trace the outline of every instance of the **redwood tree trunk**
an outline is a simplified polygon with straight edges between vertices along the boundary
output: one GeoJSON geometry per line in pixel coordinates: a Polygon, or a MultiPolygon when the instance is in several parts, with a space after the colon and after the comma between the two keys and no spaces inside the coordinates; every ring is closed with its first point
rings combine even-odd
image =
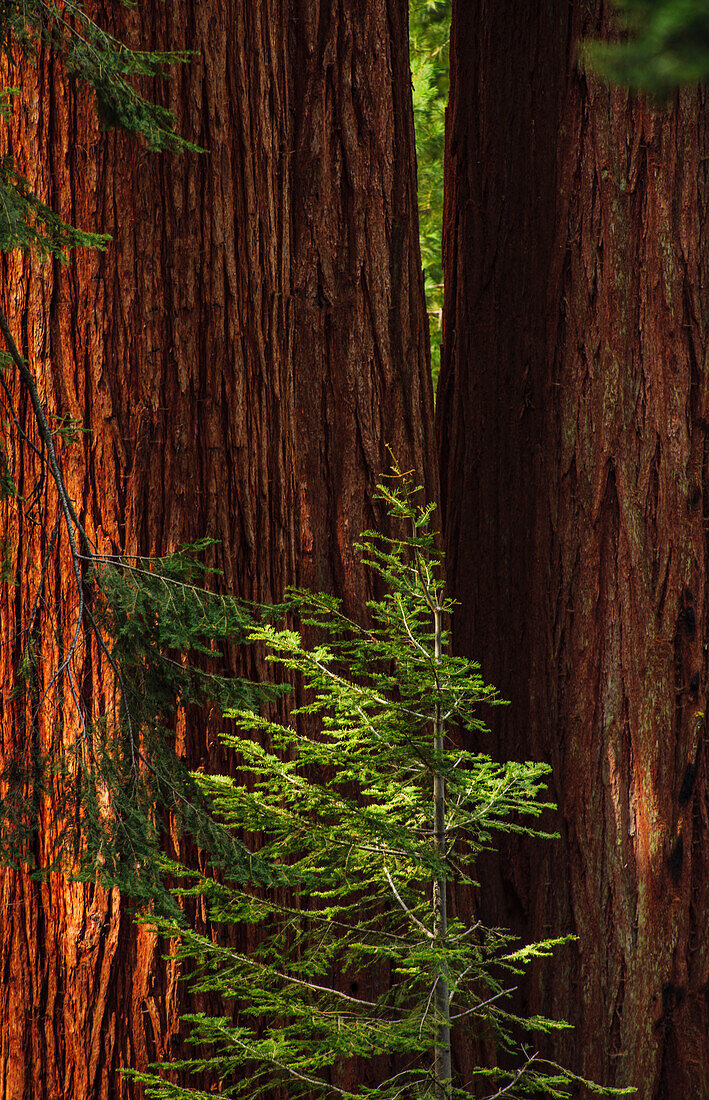
{"type": "Polygon", "coordinates": [[[551,761],[560,842],[509,847],[486,878],[482,904],[489,918],[513,924],[527,939],[573,931],[580,941],[537,970],[526,992],[528,1005],[569,1019],[576,1029],[558,1039],[554,1051],[574,1069],[605,1083],[634,1084],[640,1100],[709,1096],[708,987],[709,849],[707,845],[707,553],[709,384],[706,283],[708,117],[704,92],[684,92],[663,110],[582,74],[576,64],[577,41],[583,34],[610,33],[604,5],[558,0],[544,4],[458,0],[454,6],[445,229],[446,301],[444,352],[437,411],[449,576],[465,611],[455,621],[457,647],[483,660],[485,674],[513,703],[493,716],[495,752],[551,761]]]}
{"type": "MultiPolygon", "coordinates": [[[[99,132],[91,103],[46,52],[8,75],[22,90],[5,140],[40,196],[78,225],[114,235],[107,254],[79,253],[65,268],[15,253],[3,262],[2,303],[50,413],[77,417],[88,433],[60,457],[84,527],[102,552],[164,553],[205,534],[220,541],[214,556],[229,591],[260,600],[278,599],[289,582],[336,588],[353,605],[367,595],[351,539],[378,519],[370,491],[388,463],[386,443],[435,490],[431,461],[432,400],[417,231],[415,165],[405,1],[264,0],[257,4],[154,0],[135,17],[106,4],[107,22],[120,35],[155,48],[192,49],[197,55],[166,87],[181,133],[210,149],[206,156],[156,157],[127,135],[99,132]]],[[[38,885],[24,873],[4,873],[0,930],[0,1094],[4,1099],[117,1097],[130,1093],[116,1070],[179,1052],[177,975],[160,964],[155,937],[130,925],[120,895],[56,878],[38,885]]],[[[5,501],[2,522],[14,583],[1,592],[2,752],[9,754],[29,735],[44,749],[57,734],[56,709],[45,705],[33,735],[21,700],[12,695],[23,627],[36,590],[45,536],[27,520],[28,503],[5,501]]],[[[71,628],[76,601],[64,541],[60,563],[47,574],[47,608],[34,638],[41,657],[37,691],[47,684],[71,628]]],[[[101,675],[85,656],[75,664],[84,704],[95,715],[107,704],[101,675]]],[[[15,445],[10,460],[19,491],[28,495],[40,472],[28,447],[15,445]]],[[[183,728],[181,750],[193,761],[206,755],[210,730],[183,728]]],[[[51,806],[42,804],[35,848],[41,860],[52,840],[51,806]]],[[[51,484],[45,486],[39,503],[49,532],[58,514],[51,484]]],[[[66,700],[60,737],[68,743],[76,736],[76,713],[66,700]]],[[[29,410],[19,401],[22,426],[37,441],[29,410]]]]}

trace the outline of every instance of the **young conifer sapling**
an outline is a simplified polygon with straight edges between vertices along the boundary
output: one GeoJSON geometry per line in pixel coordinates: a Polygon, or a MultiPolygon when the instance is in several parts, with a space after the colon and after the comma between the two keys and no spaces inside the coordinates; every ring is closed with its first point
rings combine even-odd
{"type": "Polygon", "coordinates": [[[461,919],[477,891],[474,861],[500,831],[548,836],[532,824],[549,806],[542,796],[549,767],[541,763],[495,762],[477,749],[485,734],[480,707],[501,702],[473,662],[450,654],[448,624],[454,605],[444,592],[442,561],[431,526],[433,506],[420,506],[412,480],[398,472],[378,492],[389,508],[392,534],[365,532],[359,548],[382,593],[355,619],[332,596],[293,592],[291,605],[313,645],[298,632],[261,625],[250,636],[302,684],[304,701],[284,724],[268,713],[230,711],[237,729],[222,738],[237,754],[240,777],[199,776],[200,784],[220,824],[252,837],[258,875],[196,873],[166,862],[167,869],[182,876],[181,894],[204,898],[212,925],[232,926],[227,936],[197,930],[179,919],[150,919],[167,936],[176,938],[195,993],[222,999],[223,1013],[188,1015],[195,1057],[134,1076],[146,1084],[146,1094],[163,1100],[206,1095],[174,1082],[174,1071],[207,1072],[218,1077],[221,1096],[254,1098],[281,1088],[288,1098],[302,1095],[374,1100],[570,1096],[572,1086],[610,1093],[537,1056],[531,1038],[566,1025],[540,1017],[520,1018],[509,1009],[509,994],[531,957],[549,955],[558,939],[515,949],[507,933],[461,919]],[[470,1034],[496,1039],[500,1064],[478,1068],[468,1080],[454,1069],[455,1045],[470,1034]]]}

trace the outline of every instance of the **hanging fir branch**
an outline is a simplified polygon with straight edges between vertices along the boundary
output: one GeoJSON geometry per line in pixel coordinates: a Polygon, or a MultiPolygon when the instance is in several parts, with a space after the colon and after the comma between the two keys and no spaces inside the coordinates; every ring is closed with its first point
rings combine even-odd
{"type": "MultiPolygon", "coordinates": [[[[175,133],[175,121],[171,111],[140,94],[134,82],[139,77],[165,78],[169,67],[188,61],[191,55],[188,51],[149,51],[132,49],[101,28],[88,14],[81,0],[5,0],[0,6],[0,49],[11,59],[17,47],[26,58],[32,58],[40,45],[51,48],[63,60],[69,73],[93,89],[96,97],[98,114],[105,126],[122,128],[141,136],[151,150],[161,152],[200,151],[198,147],[175,133]]],[[[128,0],[120,0],[124,7],[135,6],[128,0]]]]}
{"type": "MultiPolygon", "coordinates": [[[[169,824],[232,870],[273,881],[271,870],[262,871],[246,847],[208,814],[201,788],[174,750],[174,721],[179,708],[259,707],[277,699],[288,689],[285,685],[258,685],[226,673],[224,646],[245,643],[256,621],[283,614],[280,607],[261,609],[206,589],[210,571],[199,561],[208,545],[206,540],[163,558],[131,559],[76,553],[81,575],[82,599],[74,639],[43,695],[56,685],[77,720],[77,736],[67,742],[62,730],[69,714],[57,714],[57,743],[39,756],[32,735],[25,738],[0,774],[0,861],[13,866],[30,866],[38,877],[62,867],[78,878],[119,887],[133,898],[175,908],[164,886],[160,858],[169,824]],[[75,646],[80,642],[97,646],[98,675],[114,685],[114,702],[98,720],[84,710],[71,672],[75,646]],[[50,798],[56,837],[52,860],[38,867],[34,857],[39,804],[50,798]]],[[[30,620],[19,676],[33,708],[30,730],[36,722],[45,699],[32,696],[36,662],[41,658],[32,647],[33,628],[30,620]]],[[[38,591],[33,615],[37,615],[42,595],[38,591]]]]}
{"type": "MultiPolygon", "coordinates": [[[[68,72],[93,90],[98,114],[105,128],[118,127],[139,135],[150,150],[157,152],[202,151],[199,147],[176,134],[174,116],[169,110],[141,94],[135,81],[141,77],[164,78],[170,67],[188,61],[190,54],[184,51],[144,51],[131,49],[104,30],[90,18],[80,0],[62,0],[61,4],[48,0],[4,0],[0,5],[0,49],[11,63],[18,52],[30,63],[40,46],[51,49],[63,60],[68,72]]],[[[11,156],[0,159],[0,252],[17,248],[36,251],[41,257],[52,256],[64,261],[68,249],[79,246],[105,248],[110,236],[81,230],[66,223],[33,193],[26,179],[17,169],[11,156]]],[[[17,88],[0,88],[0,121],[8,119],[17,88]]],[[[133,6],[122,0],[125,7],[133,6]]]]}
{"type": "MultiPolygon", "coordinates": [[[[40,461],[40,476],[24,500],[19,497],[4,447],[0,448],[0,493],[15,497],[29,523],[46,523],[40,502],[47,477],[54,483],[60,506],[59,518],[46,535],[43,561],[37,563],[38,587],[23,624],[17,690],[25,702],[26,730],[0,775],[0,860],[11,865],[29,865],[40,875],[62,865],[81,877],[121,886],[135,897],[166,897],[157,868],[156,853],[160,850],[169,814],[178,827],[200,840],[205,832],[227,860],[248,859],[248,853],[220,832],[202,811],[199,790],[173,749],[175,710],[190,704],[251,705],[274,694],[220,674],[220,654],[224,645],[243,641],[252,619],[246,607],[208,591],[200,556],[204,543],[163,559],[140,561],[101,557],[84,530],[64,479],[56,445],[69,443],[81,426],[53,418],[40,399],[36,381],[0,309],[0,329],[6,349],[0,356],[0,380],[9,429],[19,447],[33,449],[40,461]],[[65,528],[77,604],[69,638],[61,640],[61,660],[40,692],[37,671],[43,657],[35,641],[50,561],[61,553],[59,531],[65,528]],[[100,675],[115,686],[115,702],[97,722],[85,708],[76,670],[78,656],[93,648],[100,675]],[[39,808],[50,803],[56,824],[56,843],[48,862],[39,868],[36,858],[39,808]],[[13,391],[4,374],[13,369],[36,421],[40,446],[34,445],[20,424],[13,391]],[[44,705],[60,706],[54,720],[56,743],[40,754],[36,735],[39,713],[44,705]],[[73,715],[77,731],[73,740],[65,733],[73,715]]],[[[141,94],[135,80],[165,76],[169,67],[187,61],[188,53],[132,50],[97,25],[79,0],[0,0],[0,49],[11,64],[20,56],[30,65],[40,48],[53,50],[73,77],[92,88],[103,126],[119,126],[136,134],[155,152],[199,151],[176,133],[172,113],[141,94]]],[[[0,252],[20,249],[65,262],[67,250],[77,246],[106,248],[109,236],[75,229],[35,195],[10,155],[0,160],[0,252]]],[[[18,89],[0,90],[0,123],[8,118],[18,89]]],[[[13,578],[3,564],[2,579],[9,584],[13,578]]]]}
{"type": "Polygon", "coordinates": [[[588,65],[604,79],[646,92],[660,99],[665,99],[680,86],[706,82],[709,77],[709,0],[616,0],[619,39],[612,42],[590,40],[583,45],[582,55],[588,65]]]}

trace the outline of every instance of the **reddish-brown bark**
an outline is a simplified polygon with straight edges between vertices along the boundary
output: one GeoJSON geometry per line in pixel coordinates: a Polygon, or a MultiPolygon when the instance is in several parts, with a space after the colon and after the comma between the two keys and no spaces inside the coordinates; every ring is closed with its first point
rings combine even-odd
{"type": "Polygon", "coordinates": [[[459,0],[454,5],[445,236],[446,292],[444,353],[437,412],[450,583],[466,611],[456,619],[456,644],[476,657],[513,706],[494,715],[494,751],[551,761],[560,842],[508,848],[486,877],[482,903],[487,915],[517,928],[528,938],[574,931],[580,941],[534,972],[526,1003],[571,1020],[576,1030],[559,1037],[554,1050],[573,1068],[606,1083],[635,1084],[640,1100],[709,1096],[707,773],[706,755],[707,605],[707,233],[707,113],[704,92],[683,92],[662,110],[581,74],[575,62],[578,37],[610,28],[589,3],[525,4],[459,0]]]}
{"type": "MultiPolygon", "coordinates": [[[[114,235],[107,254],[78,253],[65,268],[13,253],[3,264],[2,302],[50,412],[75,416],[90,433],[61,455],[69,488],[88,533],[103,552],[162,553],[205,534],[221,541],[215,556],[228,590],[266,601],[294,582],[336,588],[354,604],[365,592],[351,540],[377,518],[370,491],[388,462],[386,443],[435,490],[430,461],[432,406],[418,237],[406,4],[269,0],[256,4],[157,0],[140,8],[140,20],[107,6],[118,33],[158,48],[191,48],[198,54],[166,87],[181,132],[209,149],[207,156],[155,157],[123,133],[100,134],[88,96],[76,90],[50,55],[9,74],[21,91],[7,141],[37,192],[78,225],[114,235]]],[[[120,896],[55,878],[39,885],[20,872],[2,878],[0,933],[0,1095],[3,1099],[116,1097],[129,1093],[116,1070],[175,1050],[178,995],[174,972],[161,966],[152,934],[132,928],[120,896]]],[[[6,501],[2,520],[16,586],[1,590],[2,746],[8,754],[27,733],[20,704],[11,694],[21,644],[16,638],[36,589],[43,535],[27,525],[23,507],[6,501]]],[[[58,660],[51,619],[59,619],[65,636],[75,599],[66,556],[48,576],[47,611],[38,634],[40,690],[58,660]]],[[[87,659],[76,668],[87,708],[99,711],[104,691],[87,659]]],[[[21,492],[33,483],[38,471],[27,449],[17,449],[11,463],[21,492]]],[[[37,837],[38,855],[46,853],[52,833],[51,806],[44,805],[37,837]]],[[[205,753],[203,732],[185,729],[184,750],[192,759],[205,753]]],[[[51,485],[44,490],[43,515],[50,530],[58,510],[51,485]]],[[[45,707],[37,737],[46,748],[52,732],[52,714],[45,707]]],[[[67,703],[63,738],[75,736],[75,717],[67,703]]],[[[28,409],[20,401],[21,419],[36,440],[28,409]]]]}

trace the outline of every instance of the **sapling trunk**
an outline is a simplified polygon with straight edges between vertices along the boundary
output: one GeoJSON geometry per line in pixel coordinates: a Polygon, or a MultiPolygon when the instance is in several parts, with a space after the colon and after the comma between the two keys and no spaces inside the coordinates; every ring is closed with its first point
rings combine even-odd
{"type": "MultiPolygon", "coordinates": [[[[450,1097],[452,1073],[451,1068],[449,987],[447,969],[444,964],[439,971],[436,980],[435,1004],[439,1023],[434,1059],[434,1074],[437,1094],[440,1100],[446,1100],[450,1097]]],[[[433,793],[434,807],[434,841],[439,855],[444,859],[446,850],[445,779],[437,769],[434,773],[433,793]]],[[[445,874],[441,874],[433,883],[433,914],[434,932],[438,945],[444,946],[447,933],[447,886],[445,874]]],[[[437,597],[433,606],[434,626],[434,661],[436,666],[440,665],[442,653],[442,611],[437,597]]],[[[440,757],[443,751],[443,729],[441,700],[438,696],[434,726],[434,742],[436,755],[440,757]]],[[[438,687],[438,671],[436,677],[438,687]]]]}

